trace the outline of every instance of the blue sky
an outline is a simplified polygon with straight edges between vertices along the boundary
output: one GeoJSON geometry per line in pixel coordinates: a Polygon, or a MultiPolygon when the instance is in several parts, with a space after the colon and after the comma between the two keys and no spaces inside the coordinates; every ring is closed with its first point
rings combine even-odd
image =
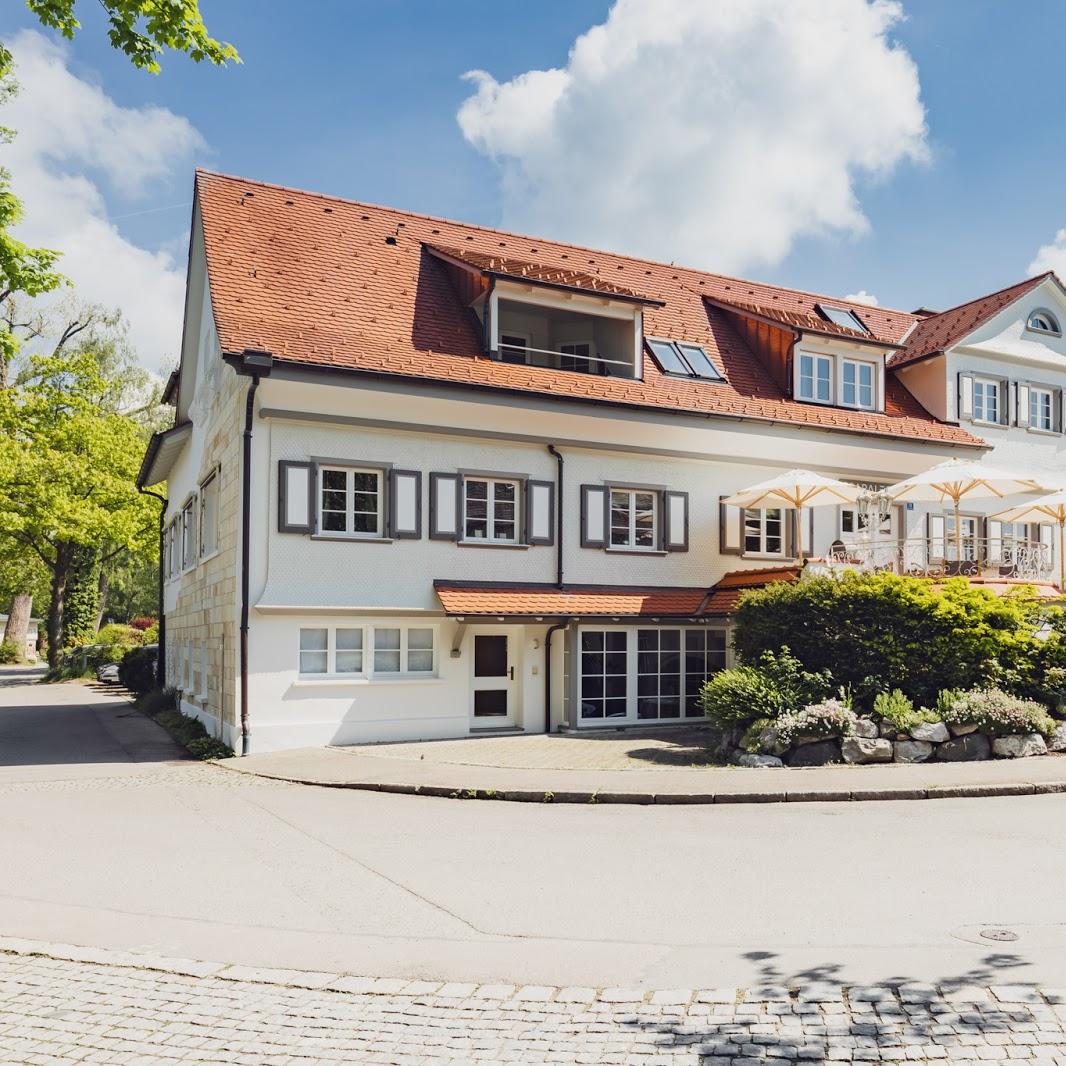
{"type": "MultiPolygon", "coordinates": [[[[482,121],[482,151],[463,135],[455,114],[475,88],[460,77],[470,69],[484,69],[502,84],[524,72],[564,67],[575,39],[608,16],[610,3],[542,0],[537,3],[322,0],[301,6],[279,0],[200,0],[211,32],[236,44],[244,64],[220,71],[170,55],[158,77],[138,72],[107,46],[100,8],[84,0],[77,7],[85,29],[62,57],[74,78],[96,85],[121,109],[165,108],[200,134],[132,191],[117,178],[115,163],[70,157],[61,164],[65,174],[87,174],[103,198],[106,217],[129,244],[181,257],[188,209],[156,210],[188,201],[193,165],[494,226],[519,216],[525,227],[551,233],[565,214],[549,204],[540,227],[535,197],[516,211],[484,146],[500,146],[510,114],[498,108],[482,121]]],[[[925,115],[924,162],[906,150],[877,178],[852,170],[853,191],[869,228],[832,224],[812,234],[802,225],[786,242],[784,254],[757,255],[750,266],[734,247],[725,265],[760,279],[842,295],[866,289],[886,305],[945,307],[1022,278],[1039,250],[1066,224],[1062,175],[1066,170],[1066,142],[1056,113],[1066,82],[1060,47],[1066,20],[1061,0],[1026,0],[1023,17],[996,0],[912,0],[886,37],[906,50],[917,69],[925,115]]],[[[640,131],[657,127],[655,111],[602,109],[596,122],[614,121],[639,151],[640,131]]],[[[600,243],[622,251],[643,250],[623,210],[612,225],[596,231],[600,243]]],[[[6,4],[0,27],[4,40],[38,24],[20,5],[6,4]]],[[[760,204],[740,201],[732,213],[756,221],[760,204]]],[[[612,179],[585,160],[589,186],[612,179]]],[[[684,100],[667,109],[683,132],[684,100]]],[[[18,122],[25,129],[36,102],[28,99],[18,122]]],[[[671,191],[664,185],[662,212],[671,212],[671,191]]],[[[684,218],[664,217],[663,225],[684,226],[684,218]]],[[[522,150],[540,151],[532,134],[522,150]]],[[[823,92],[835,92],[828,71],[823,92]]],[[[789,130],[803,123],[793,111],[789,130]]],[[[752,108],[775,104],[761,97],[752,108]]]]}

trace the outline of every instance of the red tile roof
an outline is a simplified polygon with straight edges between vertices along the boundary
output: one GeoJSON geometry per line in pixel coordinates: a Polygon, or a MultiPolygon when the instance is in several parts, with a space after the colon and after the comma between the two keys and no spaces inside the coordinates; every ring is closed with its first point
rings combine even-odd
{"type": "Polygon", "coordinates": [[[678,617],[698,615],[708,592],[703,588],[640,588],[583,586],[560,589],[550,585],[513,585],[485,586],[474,583],[454,585],[435,581],[435,590],[447,614],[460,617],[477,616],[502,617],[527,616],[597,616],[620,617],[655,616],[678,617]]]}
{"type": "MultiPolygon", "coordinates": [[[[214,314],[223,351],[235,353],[247,348],[266,349],[282,362],[625,405],[769,421],[954,445],[985,446],[960,426],[939,422],[893,377],[888,380],[885,414],[799,403],[785,396],[724,314],[703,302],[704,295],[809,315],[824,297],[530,237],[199,171],[197,182],[214,314]],[[700,343],[727,379],[726,384],[668,377],[646,353],[642,380],[588,375],[486,359],[472,315],[458,300],[444,264],[425,251],[426,243],[580,274],[664,301],[644,311],[646,334],[700,343]]],[[[897,343],[915,320],[906,313],[833,299],[833,304],[856,309],[875,338],[897,343]]]]}
{"type": "Polygon", "coordinates": [[[708,297],[714,305],[727,310],[736,309],[741,313],[771,320],[802,331],[847,338],[867,343],[873,343],[883,346],[894,346],[894,342],[883,340],[856,329],[841,326],[816,314],[775,307],[764,307],[759,305],[736,300],[727,301],[708,297]]]}
{"type": "Polygon", "coordinates": [[[1048,272],[945,311],[919,319],[912,333],[908,336],[904,349],[890,357],[889,364],[893,367],[899,367],[944,351],[961,340],[983,323],[1054,274],[1048,272]]]}
{"type": "Polygon", "coordinates": [[[468,249],[456,249],[426,242],[425,247],[431,252],[465,263],[486,274],[540,283],[561,288],[576,289],[618,296],[638,301],[659,304],[663,301],[641,295],[607,278],[598,277],[581,271],[553,267],[521,260],[508,256],[483,253],[468,249]]]}
{"type": "Polygon", "coordinates": [[[779,582],[793,583],[799,580],[802,571],[798,565],[772,568],[735,571],[728,573],[713,587],[704,607],[704,615],[723,616],[733,613],[744,591],[779,582]]]}

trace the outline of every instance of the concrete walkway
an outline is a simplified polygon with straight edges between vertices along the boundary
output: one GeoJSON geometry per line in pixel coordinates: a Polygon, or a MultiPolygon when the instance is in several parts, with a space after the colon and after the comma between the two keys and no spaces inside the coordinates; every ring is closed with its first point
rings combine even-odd
{"type": "Polygon", "coordinates": [[[218,764],[233,771],[303,784],[457,798],[498,799],[529,802],[584,803],[688,804],[956,798],[972,796],[1021,795],[1066,792],[1066,755],[963,763],[898,764],[807,768],[751,769],[697,765],[707,758],[696,735],[687,730],[677,736],[614,735],[597,738],[535,735],[297,750],[259,754],[226,760],[218,764]]]}

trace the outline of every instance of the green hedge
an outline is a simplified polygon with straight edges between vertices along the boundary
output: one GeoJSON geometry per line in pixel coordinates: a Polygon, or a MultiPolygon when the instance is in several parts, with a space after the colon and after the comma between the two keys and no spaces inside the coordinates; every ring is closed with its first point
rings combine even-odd
{"type": "Polygon", "coordinates": [[[746,593],[736,611],[735,646],[740,663],[756,664],[762,655],[788,647],[807,671],[826,671],[852,695],[856,706],[869,710],[878,694],[899,690],[920,706],[932,706],[942,688],[970,689],[997,686],[1019,697],[1047,699],[1048,677],[1066,664],[1066,645],[1061,612],[1038,601],[1031,589],[1000,597],[959,577],[937,585],[927,580],[886,574],[850,575],[815,577],[792,584],[777,583],[746,593]]]}

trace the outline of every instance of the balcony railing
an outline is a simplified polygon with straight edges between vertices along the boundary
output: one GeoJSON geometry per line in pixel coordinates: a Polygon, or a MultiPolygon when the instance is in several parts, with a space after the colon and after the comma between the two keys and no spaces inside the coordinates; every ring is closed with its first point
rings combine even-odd
{"type": "Polygon", "coordinates": [[[831,570],[847,569],[939,578],[963,576],[992,580],[1051,581],[1056,578],[1052,549],[1049,544],[1005,539],[989,539],[963,536],[960,544],[949,534],[944,538],[911,538],[903,540],[877,539],[849,544],[837,541],[831,548],[822,564],[831,570]]]}
{"type": "Polygon", "coordinates": [[[498,350],[501,361],[595,375],[631,378],[635,377],[632,360],[617,359],[598,354],[592,356],[530,347],[500,344],[498,350]]]}

